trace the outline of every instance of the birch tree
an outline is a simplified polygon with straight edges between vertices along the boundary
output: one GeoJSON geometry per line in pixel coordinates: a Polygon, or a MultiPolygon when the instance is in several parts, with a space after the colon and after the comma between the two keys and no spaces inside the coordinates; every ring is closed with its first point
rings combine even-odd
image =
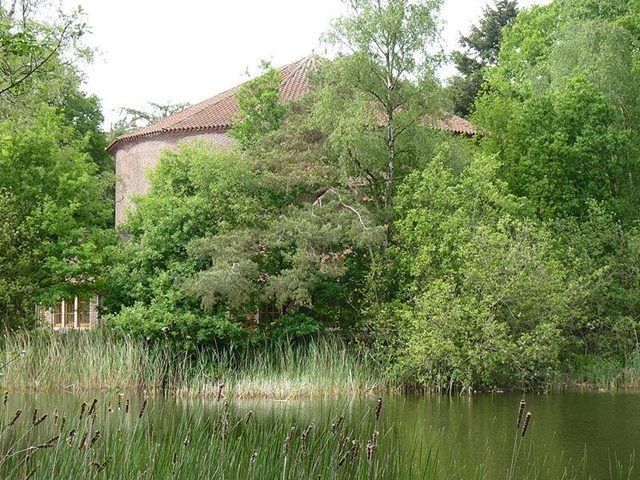
{"type": "Polygon", "coordinates": [[[386,232],[385,248],[389,243],[393,222],[393,200],[398,164],[409,152],[399,147],[401,138],[433,108],[421,89],[426,86],[434,88],[434,69],[438,63],[438,56],[434,46],[439,34],[437,15],[441,4],[441,0],[348,0],[349,13],[335,21],[326,39],[347,60],[342,63],[345,69],[344,76],[351,80],[351,86],[367,100],[375,117],[383,145],[382,151],[385,158],[385,170],[380,179],[384,185],[382,196],[386,232]]]}

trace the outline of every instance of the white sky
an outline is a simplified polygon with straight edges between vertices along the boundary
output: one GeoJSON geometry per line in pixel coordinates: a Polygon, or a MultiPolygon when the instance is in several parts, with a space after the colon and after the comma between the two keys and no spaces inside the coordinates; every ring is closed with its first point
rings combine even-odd
{"type": "MultiPolygon", "coordinates": [[[[160,103],[198,102],[235,85],[246,79],[247,68],[255,72],[260,59],[270,59],[276,67],[292,62],[313,52],[322,53],[319,36],[329,28],[330,21],[345,10],[340,0],[62,0],[67,7],[81,5],[87,14],[92,33],[89,43],[101,52],[87,70],[88,81],[87,90],[98,95],[102,99],[107,126],[117,119],[120,107],[142,107],[149,101],[160,103]]],[[[487,0],[446,0],[441,15],[443,22],[443,42],[448,51],[456,48],[459,35],[477,21],[487,0]]],[[[526,6],[545,0],[520,0],[521,5],[526,6]]]]}

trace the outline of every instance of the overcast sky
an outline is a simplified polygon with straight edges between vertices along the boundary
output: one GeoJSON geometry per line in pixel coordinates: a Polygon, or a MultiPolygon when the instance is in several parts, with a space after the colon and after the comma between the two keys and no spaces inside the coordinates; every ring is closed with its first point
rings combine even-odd
{"type": "MultiPolygon", "coordinates": [[[[102,100],[108,125],[117,118],[120,107],[142,107],[149,101],[161,103],[196,102],[212,96],[245,80],[247,68],[255,72],[260,59],[270,59],[275,66],[288,64],[313,52],[323,53],[319,38],[333,19],[345,8],[340,0],[63,0],[67,6],[81,5],[87,14],[92,31],[89,43],[101,50],[94,63],[87,68],[89,92],[97,94],[102,100]]],[[[476,22],[488,0],[446,0],[441,15],[443,22],[443,43],[448,50],[455,48],[459,35],[476,22]]],[[[521,0],[521,4],[527,6],[545,0],[521,0]]]]}

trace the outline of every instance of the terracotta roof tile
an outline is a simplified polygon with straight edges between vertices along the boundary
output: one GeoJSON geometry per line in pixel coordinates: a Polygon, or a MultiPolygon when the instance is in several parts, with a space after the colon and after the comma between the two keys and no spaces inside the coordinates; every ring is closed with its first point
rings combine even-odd
{"type": "MultiPolygon", "coordinates": [[[[241,87],[237,86],[202,102],[189,107],[182,111],[173,114],[159,121],[121,136],[107,149],[112,152],[119,143],[128,140],[169,132],[199,131],[220,129],[225,130],[231,126],[231,122],[238,110],[236,95],[241,87]]],[[[280,69],[282,75],[281,92],[281,102],[293,101],[308,92],[309,87],[307,74],[314,61],[312,57],[308,57],[286,66],[280,69]]]]}
{"type": "MultiPolygon", "coordinates": [[[[109,152],[115,151],[119,144],[125,141],[170,132],[179,132],[217,130],[227,130],[238,110],[236,95],[241,86],[237,86],[202,102],[189,107],[182,111],[173,114],[159,121],[121,136],[108,147],[109,152]]],[[[280,69],[282,76],[282,82],[280,88],[280,99],[284,103],[298,99],[309,91],[308,73],[313,68],[314,62],[313,57],[307,57],[280,69]]],[[[437,127],[458,134],[475,135],[475,129],[468,121],[456,116],[451,116],[440,121],[437,127]]]]}

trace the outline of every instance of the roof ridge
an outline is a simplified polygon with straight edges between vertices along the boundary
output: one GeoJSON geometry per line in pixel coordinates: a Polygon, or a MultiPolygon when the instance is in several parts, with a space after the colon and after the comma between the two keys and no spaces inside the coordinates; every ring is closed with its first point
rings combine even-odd
{"type": "MultiPolygon", "coordinates": [[[[240,89],[244,84],[260,76],[250,78],[239,84],[187,108],[169,115],[150,124],[127,133],[119,137],[108,147],[106,151],[112,151],[121,142],[167,132],[175,131],[228,128],[230,117],[223,121],[219,120],[217,125],[185,126],[185,124],[201,115],[205,115],[207,110],[213,110],[223,102],[229,99],[231,93],[240,89]]],[[[280,85],[281,92],[294,81],[298,73],[313,65],[313,56],[307,56],[278,68],[284,77],[280,85]]],[[[226,110],[233,110],[230,106],[226,110]]]]}
{"type": "MultiPolygon", "coordinates": [[[[148,137],[164,133],[194,131],[225,131],[229,129],[239,108],[235,92],[252,79],[260,78],[256,76],[250,78],[239,84],[200,102],[148,125],[125,134],[119,137],[108,146],[107,151],[113,153],[121,142],[148,137]]],[[[279,68],[282,78],[279,87],[279,97],[281,102],[288,102],[296,100],[308,92],[310,88],[308,72],[316,65],[318,55],[310,55],[279,68]]],[[[472,135],[476,133],[475,128],[468,120],[452,115],[446,117],[445,113],[439,123],[441,127],[454,133],[472,135]]]]}

